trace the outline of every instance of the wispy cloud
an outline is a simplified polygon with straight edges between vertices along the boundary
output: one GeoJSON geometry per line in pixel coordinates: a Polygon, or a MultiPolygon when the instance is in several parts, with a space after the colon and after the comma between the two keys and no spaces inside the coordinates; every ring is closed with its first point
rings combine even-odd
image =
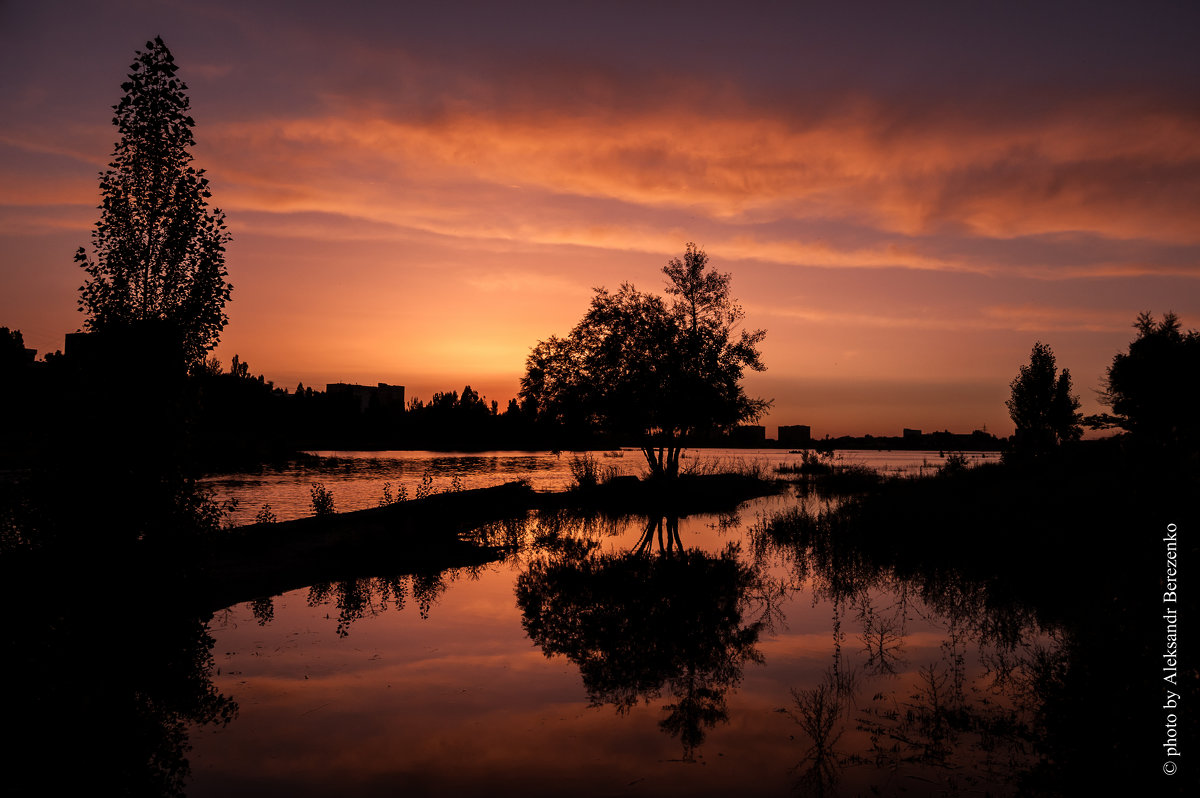
{"type": "Polygon", "coordinates": [[[749,307],[758,317],[791,319],[838,328],[952,332],[978,331],[1059,332],[1119,332],[1130,328],[1131,315],[1127,309],[1118,310],[1024,304],[1020,305],[986,305],[968,312],[952,313],[940,308],[936,313],[912,313],[880,311],[863,312],[808,306],[781,306],[756,303],[749,307]]]}

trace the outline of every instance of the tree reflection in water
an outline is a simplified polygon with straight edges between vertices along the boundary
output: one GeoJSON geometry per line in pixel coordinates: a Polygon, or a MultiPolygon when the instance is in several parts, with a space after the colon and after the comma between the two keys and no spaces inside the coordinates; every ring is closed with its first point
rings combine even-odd
{"type": "Polygon", "coordinates": [[[907,602],[902,598],[886,610],[880,611],[875,608],[872,596],[865,591],[860,595],[858,618],[862,625],[861,637],[867,657],[866,668],[877,675],[895,675],[906,665],[902,655],[905,635],[905,609],[907,602]]]}
{"type": "Polygon", "coordinates": [[[759,582],[754,569],[740,561],[740,548],[732,543],[717,555],[681,546],[677,517],[648,518],[642,537],[631,552],[598,554],[595,546],[572,544],[572,538],[546,549],[544,555],[529,562],[517,581],[516,595],[526,632],[548,657],[562,653],[578,666],[592,706],[611,704],[621,713],[667,694],[676,700],[664,705],[660,729],[681,740],[684,760],[692,761],[708,730],[728,719],[726,693],[740,682],[746,662],[762,662],[756,647],[763,623],[744,619],[748,592],[759,582]]]}
{"type": "Polygon", "coordinates": [[[416,601],[421,619],[427,620],[433,606],[457,575],[457,571],[450,570],[389,577],[369,577],[312,585],[309,590],[308,603],[312,607],[333,603],[338,611],[336,632],[339,637],[347,637],[352,624],[365,617],[377,615],[390,607],[398,611],[403,610],[409,595],[416,601]]]}
{"type": "Polygon", "coordinates": [[[946,568],[914,567],[904,572],[885,558],[872,559],[864,549],[843,540],[820,516],[798,509],[759,524],[750,531],[753,549],[760,558],[776,557],[816,594],[834,605],[832,663],[823,681],[811,689],[792,689],[792,705],[784,710],[801,728],[808,746],[797,765],[799,793],[807,795],[836,795],[840,777],[847,768],[867,767],[876,774],[871,789],[891,792],[912,790],[946,792],[1012,790],[1038,761],[1037,747],[1041,741],[1040,720],[1047,702],[1047,687],[1063,669],[1066,655],[1054,632],[1041,627],[1033,610],[1016,602],[1000,603],[981,586],[946,568]],[[938,658],[912,669],[903,659],[910,618],[943,629],[938,658]],[[862,673],[847,667],[845,620],[849,613],[861,629],[859,636],[862,673]],[[968,645],[976,644],[983,673],[968,674],[968,645]],[[857,742],[842,748],[837,744],[852,730],[857,742]]]}
{"type": "Polygon", "coordinates": [[[795,768],[802,773],[796,785],[805,794],[819,796],[832,794],[838,779],[841,758],[834,748],[845,731],[842,721],[853,695],[853,684],[840,679],[835,671],[830,670],[823,681],[813,688],[806,690],[792,689],[793,708],[784,710],[803,730],[812,742],[795,768]]]}
{"type": "Polygon", "coordinates": [[[40,795],[87,795],[102,791],[131,795],[182,795],[190,773],[188,733],[192,724],[226,724],[237,715],[237,704],[217,691],[212,682],[212,640],[204,620],[183,610],[188,600],[164,580],[155,581],[143,571],[98,573],[59,565],[53,570],[5,568],[3,586],[5,605],[21,609],[10,617],[0,650],[10,682],[3,714],[11,736],[5,741],[3,759],[7,783],[40,795]]]}

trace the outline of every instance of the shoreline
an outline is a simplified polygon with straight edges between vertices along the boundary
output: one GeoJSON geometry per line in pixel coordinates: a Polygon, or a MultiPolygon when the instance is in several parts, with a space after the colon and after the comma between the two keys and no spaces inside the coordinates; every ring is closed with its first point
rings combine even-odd
{"type": "Polygon", "coordinates": [[[194,562],[193,593],[205,611],[215,611],[234,604],[319,583],[364,577],[483,565],[503,558],[507,548],[470,540],[465,535],[492,523],[525,519],[533,511],[546,510],[619,515],[686,515],[731,509],[745,501],[784,490],[785,482],[731,474],[682,476],[677,484],[665,485],[626,477],[589,489],[539,493],[520,481],[492,487],[444,493],[373,508],[237,527],[205,543],[194,562]]]}

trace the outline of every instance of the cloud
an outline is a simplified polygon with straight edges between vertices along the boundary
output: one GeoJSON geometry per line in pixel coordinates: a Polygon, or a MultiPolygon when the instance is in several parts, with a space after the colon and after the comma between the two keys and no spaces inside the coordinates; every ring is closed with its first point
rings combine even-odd
{"type": "MultiPolygon", "coordinates": [[[[628,222],[638,213],[672,214],[681,229],[690,215],[727,231],[723,239],[739,256],[831,267],[858,266],[997,272],[1013,267],[962,251],[951,259],[920,240],[951,237],[1002,242],[1035,236],[1072,235],[1198,248],[1200,240],[1193,218],[1200,207],[1200,114],[1116,97],[1087,100],[1031,118],[1007,118],[999,108],[977,115],[932,107],[924,114],[897,117],[879,102],[858,101],[813,119],[730,108],[725,113],[676,108],[638,111],[629,116],[560,114],[549,108],[521,114],[468,108],[425,119],[404,119],[374,107],[337,115],[218,124],[207,132],[216,159],[213,172],[228,183],[226,204],[264,210],[338,213],[445,234],[661,251],[660,238],[628,222]],[[887,245],[855,248],[763,235],[763,226],[821,222],[856,224],[892,239],[887,245]],[[581,199],[610,202],[603,216],[567,218],[560,205],[581,199]]],[[[1167,266],[1136,258],[1076,263],[1058,276],[1155,273],[1196,274],[1197,259],[1167,266]]],[[[1057,263],[1024,266],[1029,276],[1056,276],[1057,263]]]]}
{"type": "Polygon", "coordinates": [[[1130,328],[1130,312],[1126,309],[1107,309],[1072,307],[1052,307],[1033,304],[984,306],[981,310],[982,318],[979,324],[985,328],[992,324],[999,329],[1035,332],[1061,331],[1082,332],[1123,332],[1130,328]]]}

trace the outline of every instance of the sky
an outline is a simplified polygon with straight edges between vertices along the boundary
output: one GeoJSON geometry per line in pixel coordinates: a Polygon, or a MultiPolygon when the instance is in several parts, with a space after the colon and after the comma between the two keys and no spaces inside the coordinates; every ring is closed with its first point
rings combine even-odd
{"type": "Polygon", "coordinates": [[[194,155],[233,234],[226,261],[234,291],[217,356],[227,365],[234,354],[279,386],[388,382],[422,398],[468,385],[503,406],[517,391],[526,356],[538,340],[570,332],[599,286],[663,290],[662,267],[694,241],[731,280],[749,327],[768,331],[762,350],[767,371],[745,379],[748,394],[775,400],[764,425],[809,424],[814,435],[898,435],[903,427],[1009,433],[1008,386],[1037,340],[1047,343],[1071,376],[1085,413],[1097,412],[1106,367],[1130,342],[1137,313],[1175,311],[1187,328],[1200,327],[1200,61],[1193,48],[1200,12],[1196,3],[524,3],[204,2],[0,2],[0,321],[44,354],[84,324],[76,303],[84,275],[72,258],[98,218],[98,177],[113,149],[112,111],[137,49],[159,34],[173,52],[196,119],[194,155]]]}

